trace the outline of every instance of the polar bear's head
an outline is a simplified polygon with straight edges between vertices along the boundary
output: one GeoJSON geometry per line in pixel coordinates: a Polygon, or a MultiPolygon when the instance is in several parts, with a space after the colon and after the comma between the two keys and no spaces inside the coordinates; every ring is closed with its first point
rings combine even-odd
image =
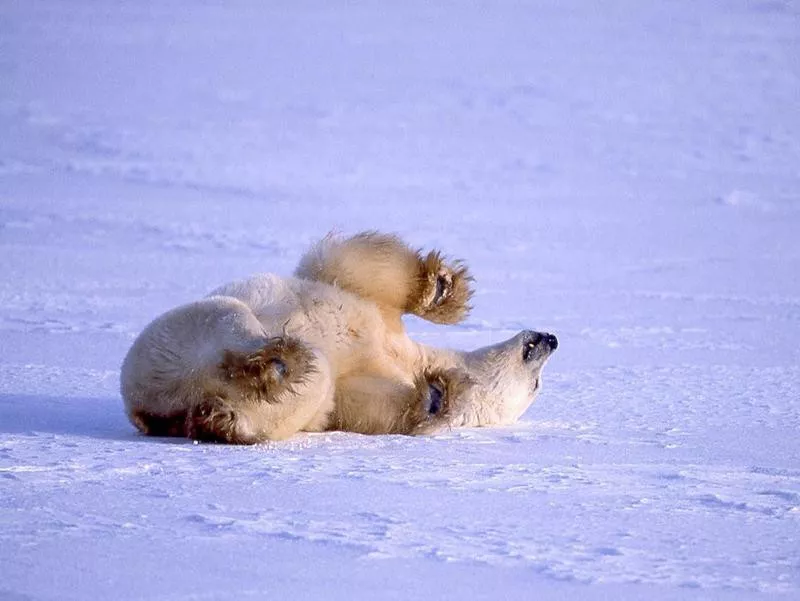
{"type": "Polygon", "coordinates": [[[459,385],[450,387],[451,397],[445,403],[437,402],[442,392],[433,389],[425,408],[430,417],[422,428],[423,432],[435,432],[452,427],[467,426],[479,426],[514,423],[527,410],[541,389],[542,369],[549,358],[558,346],[558,340],[553,334],[526,330],[506,341],[459,355],[457,371],[462,373],[459,385]]]}

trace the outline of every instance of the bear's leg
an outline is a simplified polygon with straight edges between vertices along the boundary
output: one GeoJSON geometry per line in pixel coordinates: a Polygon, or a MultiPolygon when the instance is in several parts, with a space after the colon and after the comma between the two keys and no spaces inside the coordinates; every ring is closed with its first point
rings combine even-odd
{"type": "Polygon", "coordinates": [[[212,385],[205,392],[203,400],[190,410],[186,418],[186,435],[193,439],[242,444],[284,439],[302,430],[322,430],[327,426],[329,414],[332,408],[332,390],[329,371],[324,358],[300,341],[284,337],[277,337],[268,340],[260,349],[250,353],[226,351],[218,369],[222,386],[212,385]]]}
{"type": "Polygon", "coordinates": [[[366,232],[344,239],[328,236],[312,248],[301,260],[295,272],[298,277],[332,284],[376,303],[388,318],[398,320],[403,313],[411,313],[435,323],[453,324],[463,320],[470,308],[469,301],[472,295],[471,278],[467,269],[460,261],[447,261],[439,251],[432,251],[424,255],[412,249],[396,236],[374,232],[366,232]]]}
{"type": "Polygon", "coordinates": [[[352,376],[339,379],[336,386],[336,408],[329,428],[368,434],[420,434],[436,431],[445,424],[452,407],[469,383],[467,375],[456,369],[430,369],[418,375],[413,384],[377,376],[352,376]]]}
{"type": "Polygon", "coordinates": [[[320,352],[296,338],[268,336],[263,326],[249,307],[234,297],[214,296],[179,307],[154,320],[135,341],[122,366],[121,389],[129,417],[140,431],[153,435],[180,436],[240,443],[250,443],[268,439],[284,438],[304,429],[323,429],[332,408],[333,396],[328,362],[320,352]]]}

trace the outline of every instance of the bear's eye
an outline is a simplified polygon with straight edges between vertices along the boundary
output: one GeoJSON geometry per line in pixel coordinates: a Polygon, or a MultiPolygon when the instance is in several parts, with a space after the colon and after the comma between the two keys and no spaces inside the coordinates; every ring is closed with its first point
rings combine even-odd
{"type": "Polygon", "coordinates": [[[526,343],[523,347],[523,362],[529,362],[533,358],[533,354],[536,344],[532,341],[526,343]]]}

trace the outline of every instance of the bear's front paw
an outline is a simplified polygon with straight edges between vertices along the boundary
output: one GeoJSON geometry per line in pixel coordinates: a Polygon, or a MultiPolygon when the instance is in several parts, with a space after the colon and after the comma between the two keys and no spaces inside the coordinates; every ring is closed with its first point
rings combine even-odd
{"type": "Polygon", "coordinates": [[[435,323],[452,324],[462,321],[471,309],[469,302],[473,294],[471,286],[473,279],[469,274],[467,267],[458,260],[447,264],[438,251],[432,251],[420,262],[416,288],[409,299],[408,312],[435,323]]]}
{"type": "Polygon", "coordinates": [[[468,375],[460,369],[428,369],[417,377],[415,385],[416,391],[416,398],[411,411],[411,433],[417,434],[433,432],[447,425],[447,419],[451,411],[472,381],[468,375]]]}
{"type": "Polygon", "coordinates": [[[272,403],[280,401],[280,396],[283,391],[292,391],[295,385],[302,383],[316,371],[313,352],[304,344],[294,339],[283,337],[270,338],[258,351],[247,353],[226,351],[220,367],[226,380],[241,388],[245,392],[257,395],[259,400],[272,403]]]}
{"type": "Polygon", "coordinates": [[[196,440],[211,442],[234,443],[239,442],[237,434],[237,416],[230,404],[220,397],[206,399],[189,411],[186,420],[186,437],[196,440]]]}

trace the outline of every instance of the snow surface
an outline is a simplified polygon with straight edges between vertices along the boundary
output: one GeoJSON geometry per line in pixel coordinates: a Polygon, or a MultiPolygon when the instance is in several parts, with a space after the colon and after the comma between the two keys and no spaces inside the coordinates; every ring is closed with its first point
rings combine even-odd
{"type": "Polygon", "coordinates": [[[800,7],[795,0],[399,2],[135,2],[3,0],[0,14],[0,599],[252,599],[269,598],[476,599],[800,599],[800,7]],[[350,233],[365,228],[397,231],[418,246],[439,247],[470,262],[477,279],[475,310],[466,323],[449,329],[411,320],[408,329],[421,341],[467,349],[505,339],[525,326],[555,331],[562,345],[546,369],[543,394],[515,427],[454,431],[430,438],[372,437],[334,433],[245,448],[141,437],[125,420],[118,390],[119,365],[134,336],[156,315],[230,280],[261,271],[289,273],[306,244],[333,228],[350,233]]]}

